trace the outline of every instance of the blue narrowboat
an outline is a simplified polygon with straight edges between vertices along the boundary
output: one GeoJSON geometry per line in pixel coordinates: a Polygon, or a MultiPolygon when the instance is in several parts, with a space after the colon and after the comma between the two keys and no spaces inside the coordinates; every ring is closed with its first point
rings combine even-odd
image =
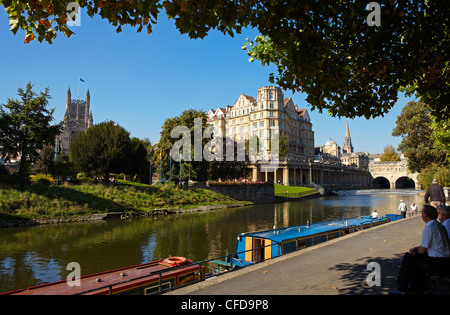
{"type": "Polygon", "coordinates": [[[221,263],[232,269],[238,267],[243,267],[278,257],[294,251],[308,247],[358,231],[399,219],[400,215],[387,215],[383,217],[373,218],[370,216],[363,216],[339,220],[323,222],[312,224],[301,225],[283,228],[278,228],[274,227],[273,229],[259,232],[242,233],[238,235],[237,240],[236,252],[232,257],[232,261],[229,260],[225,263],[221,263]]]}

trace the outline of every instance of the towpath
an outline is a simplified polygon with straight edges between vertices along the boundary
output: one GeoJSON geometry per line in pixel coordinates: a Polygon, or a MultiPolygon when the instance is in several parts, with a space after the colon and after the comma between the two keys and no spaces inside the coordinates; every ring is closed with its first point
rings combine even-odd
{"type": "Polygon", "coordinates": [[[419,215],[355,233],[309,248],[227,274],[168,293],[175,295],[262,295],[304,295],[375,294],[388,294],[388,290],[396,289],[396,278],[404,253],[412,247],[420,245],[421,235],[425,224],[419,215]],[[369,286],[366,279],[377,280],[370,276],[372,269],[368,270],[368,263],[378,263],[380,268],[380,285],[369,286]]]}

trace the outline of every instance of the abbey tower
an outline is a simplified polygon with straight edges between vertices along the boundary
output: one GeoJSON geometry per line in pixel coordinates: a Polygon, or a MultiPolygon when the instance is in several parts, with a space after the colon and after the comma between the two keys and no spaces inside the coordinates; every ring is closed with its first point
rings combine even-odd
{"type": "Polygon", "coordinates": [[[60,135],[56,137],[55,154],[57,158],[61,153],[68,154],[69,148],[75,136],[93,126],[93,117],[90,108],[90,95],[89,88],[86,94],[85,101],[81,100],[71,99],[70,86],[66,95],[66,110],[63,122],[62,131],[60,135]]]}

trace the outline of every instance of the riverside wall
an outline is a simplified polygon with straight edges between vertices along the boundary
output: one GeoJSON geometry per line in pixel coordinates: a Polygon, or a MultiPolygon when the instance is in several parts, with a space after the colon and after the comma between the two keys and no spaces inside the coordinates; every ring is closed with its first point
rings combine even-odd
{"type": "Polygon", "coordinates": [[[266,183],[254,184],[210,184],[201,184],[195,185],[195,187],[204,189],[232,197],[233,198],[240,201],[248,201],[256,203],[275,203],[274,189],[274,185],[266,183]]]}

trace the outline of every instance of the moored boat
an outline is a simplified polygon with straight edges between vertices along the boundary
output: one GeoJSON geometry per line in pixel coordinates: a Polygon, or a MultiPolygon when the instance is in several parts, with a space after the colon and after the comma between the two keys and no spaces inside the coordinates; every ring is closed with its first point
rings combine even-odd
{"type": "Polygon", "coordinates": [[[231,269],[248,266],[257,263],[271,259],[308,247],[358,231],[383,224],[392,221],[400,219],[400,215],[395,215],[391,214],[383,217],[373,218],[370,216],[362,216],[339,220],[330,221],[311,224],[301,225],[283,228],[277,228],[275,227],[271,230],[256,232],[242,233],[237,236],[237,240],[236,251],[234,255],[230,256],[224,261],[215,260],[213,262],[231,269]]]}
{"type": "Polygon", "coordinates": [[[169,290],[192,283],[203,280],[205,277],[204,267],[189,260],[183,257],[170,257],[165,259],[123,268],[103,272],[84,276],[79,278],[79,286],[74,285],[72,286],[65,280],[40,285],[28,288],[2,293],[0,295],[107,295],[111,294],[128,295],[147,295],[169,290]]]}

